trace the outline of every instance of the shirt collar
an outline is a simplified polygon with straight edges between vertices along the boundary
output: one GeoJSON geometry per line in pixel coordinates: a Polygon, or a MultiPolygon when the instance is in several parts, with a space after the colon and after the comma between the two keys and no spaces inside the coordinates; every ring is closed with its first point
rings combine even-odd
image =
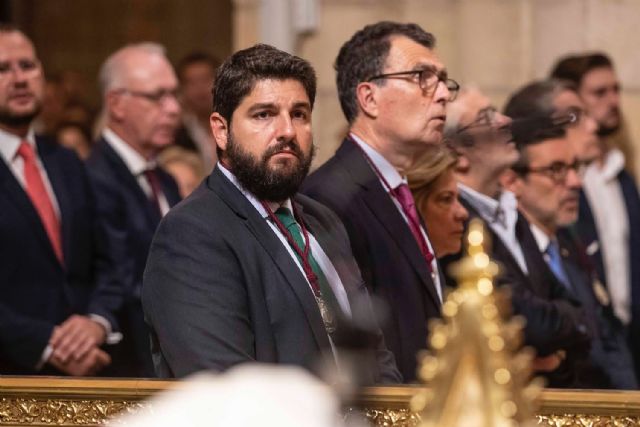
{"type": "Polygon", "coordinates": [[[392,189],[396,189],[399,185],[407,183],[406,177],[404,178],[400,175],[393,165],[379,153],[360,138],[353,133],[350,133],[350,137],[362,148],[369,158],[369,159],[373,164],[392,189]]]}
{"type": "Polygon", "coordinates": [[[11,164],[16,155],[22,141],[25,140],[35,149],[35,137],[33,129],[30,128],[25,138],[20,137],[4,130],[0,129],[0,154],[7,164],[11,164]]]}
{"type": "Polygon", "coordinates": [[[138,176],[148,169],[154,169],[157,165],[156,159],[148,161],[114,132],[108,128],[103,129],[103,136],[105,139],[121,158],[127,167],[134,176],[138,176]]]}
{"type": "Polygon", "coordinates": [[[551,237],[549,236],[537,226],[530,222],[530,227],[533,235],[537,243],[539,249],[541,253],[546,252],[548,247],[551,242],[551,237]]]}
{"type": "MultiPolygon", "coordinates": [[[[219,161],[216,166],[231,182],[247,199],[250,202],[263,218],[269,218],[269,215],[260,201],[251,193],[245,189],[232,172],[224,166],[219,161]]],[[[274,202],[265,202],[274,213],[275,213],[278,208],[282,207],[287,208],[292,212],[293,212],[291,199],[287,199],[284,203],[280,205],[274,202]]]]}
{"type": "Polygon", "coordinates": [[[619,149],[615,148],[607,153],[603,166],[600,172],[604,179],[609,181],[615,179],[618,175],[624,168],[625,164],[625,160],[624,155],[619,149]]]}
{"type": "Polygon", "coordinates": [[[514,226],[518,215],[517,210],[518,206],[516,197],[513,193],[507,190],[502,190],[497,200],[477,191],[459,182],[458,187],[463,198],[465,198],[484,220],[490,223],[501,223],[504,228],[510,228],[512,223],[514,226]]]}

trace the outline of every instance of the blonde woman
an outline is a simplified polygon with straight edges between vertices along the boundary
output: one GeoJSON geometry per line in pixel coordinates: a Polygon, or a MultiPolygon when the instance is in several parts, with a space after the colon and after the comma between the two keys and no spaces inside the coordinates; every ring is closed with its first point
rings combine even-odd
{"type": "Polygon", "coordinates": [[[407,174],[409,185],[414,197],[417,209],[425,220],[426,227],[437,258],[460,252],[465,220],[468,218],[468,213],[458,200],[458,190],[454,172],[457,161],[456,157],[446,145],[431,147],[415,162],[414,166],[407,174]]]}

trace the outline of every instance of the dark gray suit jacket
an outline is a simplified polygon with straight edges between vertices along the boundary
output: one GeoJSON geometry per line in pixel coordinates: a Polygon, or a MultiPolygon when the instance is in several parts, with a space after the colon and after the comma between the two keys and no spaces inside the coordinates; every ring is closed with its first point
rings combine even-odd
{"type": "Polygon", "coordinates": [[[349,235],[352,249],[365,281],[372,291],[388,308],[388,319],[381,324],[387,345],[394,354],[405,381],[410,382],[416,380],[417,366],[417,353],[427,347],[429,319],[440,317],[440,301],[426,262],[407,224],[359,148],[346,138],[334,156],[305,180],[302,192],[331,208],[343,222],[349,235]]]}
{"type": "MultiPolygon", "coordinates": [[[[181,377],[203,369],[224,370],[241,362],[254,361],[297,365],[311,369],[322,353],[330,351],[330,342],[309,285],[284,246],[265,220],[238,189],[216,168],[204,183],[164,218],[154,238],[144,278],[142,300],[147,320],[152,329],[152,342],[156,371],[160,377],[181,377]]],[[[366,296],[366,290],[350,250],[347,236],[341,223],[327,208],[303,196],[296,196],[294,201],[307,227],[330,258],[344,285],[352,307],[361,307],[357,300],[366,296]]],[[[374,355],[376,372],[371,372],[367,382],[398,382],[400,378],[391,354],[384,346],[381,334],[377,331],[374,355]]],[[[356,310],[352,315],[358,321],[368,314],[356,310]]]]}

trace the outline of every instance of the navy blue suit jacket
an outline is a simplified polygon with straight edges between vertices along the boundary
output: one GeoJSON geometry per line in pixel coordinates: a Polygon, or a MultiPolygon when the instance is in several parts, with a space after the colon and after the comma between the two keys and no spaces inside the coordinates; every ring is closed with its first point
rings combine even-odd
{"type": "Polygon", "coordinates": [[[389,314],[387,319],[381,319],[381,325],[388,348],[394,353],[400,371],[407,382],[415,381],[417,372],[417,353],[427,347],[428,319],[440,317],[440,301],[426,262],[407,224],[359,148],[351,141],[345,140],[332,158],[307,178],[301,192],[331,208],[345,225],[354,255],[366,283],[374,294],[385,303],[389,314]]]}
{"type": "Polygon", "coordinates": [[[634,370],[633,362],[624,331],[624,327],[614,314],[611,305],[599,301],[596,292],[597,280],[595,270],[584,250],[583,246],[570,230],[562,230],[558,235],[564,268],[571,284],[571,293],[580,300],[585,310],[590,315],[585,319],[593,333],[593,337],[589,360],[579,379],[581,387],[589,388],[638,389],[638,384],[634,370]]]}
{"type": "MultiPolygon", "coordinates": [[[[629,329],[629,341],[634,360],[636,375],[640,378],[640,220],[640,196],[633,177],[627,172],[623,170],[616,176],[622,191],[629,224],[629,236],[628,247],[630,263],[631,309],[632,320],[629,329]]],[[[589,254],[598,274],[599,279],[606,285],[607,279],[604,269],[604,264],[602,256],[602,249],[599,244],[599,238],[594,217],[585,194],[581,192],[579,219],[575,226],[575,231],[587,248],[594,248],[593,252],[589,254]]]]}
{"type": "MultiPolygon", "coordinates": [[[[160,214],[155,206],[146,195],[122,159],[104,139],[99,139],[87,163],[89,173],[97,199],[99,219],[106,232],[109,253],[115,264],[114,272],[123,290],[124,302],[119,310],[118,315],[124,339],[113,351],[113,365],[108,374],[120,376],[154,376],[151,358],[149,332],[144,322],[140,299],[143,273],[152,237],[161,219],[160,214]]],[[[166,173],[159,169],[158,176],[163,192],[170,206],[175,205],[180,199],[175,181],[166,173]]]]}
{"type": "MultiPolygon", "coordinates": [[[[112,311],[121,304],[121,290],[110,275],[110,265],[105,253],[100,249],[104,243],[100,238],[94,207],[94,198],[84,166],[74,153],[57,145],[54,141],[37,137],[36,144],[39,157],[48,175],[60,209],[62,240],[65,265],[61,265],[56,256],[38,214],[27,195],[5,162],[0,159],[0,374],[33,374],[54,328],[72,314],[94,313],[103,316],[117,329],[117,323],[112,311]]],[[[55,373],[51,369],[45,368],[41,373],[55,373]]]]}

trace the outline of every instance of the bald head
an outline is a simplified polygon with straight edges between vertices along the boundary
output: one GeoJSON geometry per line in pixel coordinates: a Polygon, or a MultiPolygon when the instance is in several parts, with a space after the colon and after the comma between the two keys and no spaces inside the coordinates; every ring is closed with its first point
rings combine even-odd
{"type": "Polygon", "coordinates": [[[102,66],[100,73],[100,81],[103,93],[107,115],[107,126],[117,134],[127,143],[146,157],[153,157],[159,149],[173,142],[174,134],[178,125],[180,109],[176,96],[178,83],[173,68],[166,57],[162,46],[154,43],[142,43],[125,46],[111,55],[102,66]]]}

